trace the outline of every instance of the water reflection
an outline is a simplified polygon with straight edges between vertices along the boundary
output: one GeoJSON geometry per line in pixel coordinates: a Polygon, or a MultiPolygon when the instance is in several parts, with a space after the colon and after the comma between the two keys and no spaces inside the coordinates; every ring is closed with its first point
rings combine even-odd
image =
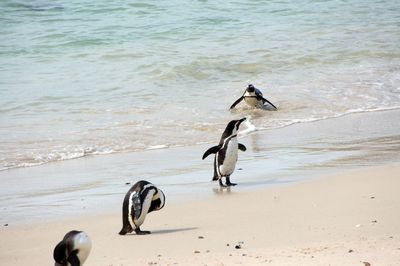
{"type": "Polygon", "coordinates": [[[221,196],[223,195],[227,195],[231,194],[231,188],[229,185],[228,187],[224,187],[214,188],[211,190],[213,191],[215,195],[221,196]]]}

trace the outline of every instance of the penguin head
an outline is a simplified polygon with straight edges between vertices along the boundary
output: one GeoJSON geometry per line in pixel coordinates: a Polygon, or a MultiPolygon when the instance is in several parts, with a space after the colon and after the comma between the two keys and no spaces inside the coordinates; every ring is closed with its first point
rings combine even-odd
{"type": "Polygon", "coordinates": [[[157,211],[163,208],[165,204],[165,196],[163,192],[159,189],[157,189],[157,193],[153,199],[151,203],[151,204],[150,208],[148,212],[157,211]]]}
{"type": "Polygon", "coordinates": [[[246,120],[246,118],[243,118],[238,120],[233,120],[237,122],[235,124],[236,130],[238,130],[241,123],[246,120]]]}
{"type": "Polygon", "coordinates": [[[160,199],[160,203],[158,207],[157,206],[157,210],[159,210],[163,208],[165,204],[165,197],[164,193],[160,190],[159,189],[160,199]]]}
{"type": "Polygon", "coordinates": [[[249,84],[246,90],[247,92],[252,93],[255,91],[255,87],[251,84],[249,84]]]}
{"type": "Polygon", "coordinates": [[[247,119],[245,118],[244,118],[237,120],[233,120],[229,122],[222,136],[221,141],[223,141],[223,139],[227,138],[233,135],[236,135],[238,130],[241,123],[247,119]]]}

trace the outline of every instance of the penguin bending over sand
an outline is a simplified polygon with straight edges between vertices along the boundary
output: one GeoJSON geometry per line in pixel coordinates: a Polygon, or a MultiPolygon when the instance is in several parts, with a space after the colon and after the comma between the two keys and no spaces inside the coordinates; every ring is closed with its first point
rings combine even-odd
{"type": "Polygon", "coordinates": [[[139,235],[146,234],[150,234],[150,231],[141,231],[140,227],[143,223],[147,214],[153,211],[157,211],[163,208],[165,203],[165,196],[163,192],[159,189],[149,182],[142,180],[133,185],[127,193],[124,199],[122,209],[122,216],[123,226],[119,234],[124,235],[133,231],[134,231],[139,235]]]}
{"type": "Polygon", "coordinates": [[[55,261],[55,266],[78,266],[83,265],[87,258],[90,252],[91,248],[91,241],[89,237],[85,232],[73,230],[69,232],[64,236],[63,240],[58,243],[55,248],[53,252],[53,257],[55,261]]]}
{"type": "Polygon", "coordinates": [[[271,103],[271,102],[264,98],[262,92],[251,84],[249,84],[242,96],[238,99],[231,105],[230,109],[232,109],[243,100],[245,100],[245,101],[249,106],[268,110],[268,108],[263,104],[267,103],[273,107],[273,110],[277,110],[277,107],[271,103]]]}
{"type": "Polygon", "coordinates": [[[209,148],[204,154],[202,158],[203,160],[209,155],[213,153],[215,154],[214,163],[214,172],[213,181],[219,180],[220,187],[233,186],[237,184],[230,182],[230,176],[234,171],[238,157],[238,149],[246,152],[246,148],[242,143],[238,143],[237,136],[237,132],[241,123],[247,119],[243,118],[239,120],[233,120],[228,123],[225,130],[222,135],[220,140],[219,145],[209,148]],[[226,186],[222,182],[222,177],[226,177],[226,186]]]}

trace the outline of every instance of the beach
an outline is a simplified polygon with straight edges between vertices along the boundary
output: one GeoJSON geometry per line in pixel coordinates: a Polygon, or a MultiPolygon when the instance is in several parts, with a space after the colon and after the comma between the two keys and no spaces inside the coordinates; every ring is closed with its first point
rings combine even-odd
{"type": "Polygon", "coordinates": [[[90,236],[93,243],[92,251],[85,265],[361,265],[392,265],[397,265],[400,260],[400,214],[398,210],[400,203],[400,196],[398,192],[400,168],[399,164],[370,168],[322,178],[293,185],[238,193],[234,191],[221,190],[220,194],[214,198],[198,201],[191,200],[167,205],[163,210],[149,214],[142,229],[151,230],[153,234],[144,236],[130,235],[123,236],[117,235],[121,225],[121,213],[117,211],[100,215],[93,215],[72,219],[65,217],[57,221],[36,223],[30,225],[2,227],[0,241],[0,260],[3,265],[50,265],[52,250],[61,237],[62,233],[72,229],[84,229],[90,236]]]}
{"type": "Polygon", "coordinates": [[[83,230],[92,238],[93,248],[85,265],[298,265],[397,265],[400,261],[399,209],[400,145],[400,16],[400,5],[394,0],[367,1],[250,1],[113,1],[7,1],[0,1],[0,173],[0,265],[53,265],[52,249],[69,230],[83,230]],[[141,228],[153,232],[150,236],[118,235],[122,222],[122,202],[128,190],[141,179],[151,182],[166,194],[166,206],[159,211],[149,214],[141,228]],[[244,118],[237,135],[241,147],[231,180],[236,186],[225,190],[213,181],[213,155],[202,160],[203,153],[218,143],[225,128],[230,121],[244,118]],[[266,106],[255,108],[240,100],[251,84],[264,99],[263,103],[278,107],[275,112],[266,106]]]}

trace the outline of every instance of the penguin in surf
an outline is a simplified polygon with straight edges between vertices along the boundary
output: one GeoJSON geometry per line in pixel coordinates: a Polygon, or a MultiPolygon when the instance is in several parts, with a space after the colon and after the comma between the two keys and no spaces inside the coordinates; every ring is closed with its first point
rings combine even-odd
{"type": "Polygon", "coordinates": [[[165,196],[163,192],[151,183],[146,181],[142,180],[133,185],[130,189],[126,194],[123,202],[122,211],[122,216],[123,226],[119,234],[124,235],[133,231],[138,235],[148,234],[152,233],[149,231],[141,231],[140,227],[143,223],[147,214],[153,211],[157,211],[163,208],[165,204],[165,196]]]}
{"type": "Polygon", "coordinates": [[[220,140],[219,145],[209,148],[204,154],[202,158],[204,160],[207,156],[211,154],[215,154],[214,163],[214,175],[212,180],[214,181],[218,180],[221,187],[232,186],[236,185],[235,183],[231,183],[230,176],[234,171],[238,157],[238,148],[242,151],[246,151],[246,147],[242,144],[238,142],[237,138],[237,134],[240,124],[247,119],[243,118],[239,120],[233,120],[228,123],[225,130],[222,135],[220,140]],[[222,177],[226,177],[226,186],[222,182],[222,177]]]}
{"type": "Polygon", "coordinates": [[[277,107],[269,101],[263,97],[263,95],[261,91],[253,86],[252,84],[249,84],[242,96],[238,99],[231,105],[230,110],[232,109],[243,100],[250,106],[266,110],[271,110],[272,106],[272,110],[277,110],[277,107]],[[265,103],[268,103],[271,107],[270,108],[267,104],[266,106],[265,103]]]}
{"type": "Polygon", "coordinates": [[[53,257],[55,261],[55,266],[78,266],[83,265],[87,258],[90,252],[92,246],[91,241],[89,237],[85,232],[73,230],[69,232],[64,236],[63,240],[58,243],[55,248],[53,252],[53,257]]]}

